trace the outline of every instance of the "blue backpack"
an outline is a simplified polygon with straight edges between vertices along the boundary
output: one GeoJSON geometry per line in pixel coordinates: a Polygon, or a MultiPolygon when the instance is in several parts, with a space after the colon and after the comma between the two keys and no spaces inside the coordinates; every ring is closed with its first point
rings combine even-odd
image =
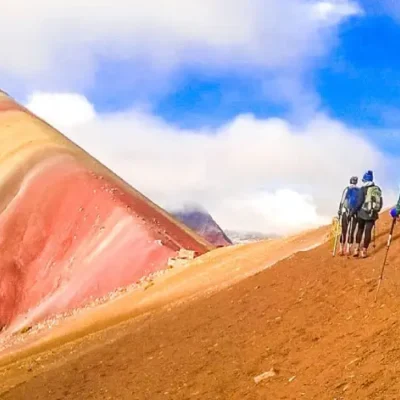
{"type": "Polygon", "coordinates": [[[344,207],[348,210],[350,211],[354,211],[356,209],[359,197],[359,190],[361,190],[357,187],[349,187],[347,191],[344,203],[344,207]]]}

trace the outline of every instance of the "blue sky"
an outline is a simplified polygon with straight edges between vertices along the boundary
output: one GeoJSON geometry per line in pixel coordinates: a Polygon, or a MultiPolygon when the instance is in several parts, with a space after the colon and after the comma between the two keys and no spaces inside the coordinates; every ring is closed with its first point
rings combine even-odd
{"type": "Polygon", "coordinates": [[[399,106],[400,84],[400,54],[399,50],[400,36],[400,25],[387,16],[377,16],[373,15],[350,22],[341,28],[339,45],[316,73],[316,87],[324,104],[334,116],[350,123],[364,127],[374,127],[389,126],[400,121],[387,118],[386,111],[391,110],[399,106]]]}
{"type": "MultiPolygon", "coordinates": [[[[393,131],[400,127],[400,45],[400,25],[384,7],[366,1],[361,3],[364,8],[365,15],[347,21],[339,27],[336,41],[330,52],[315,63],[312,69],[307,72],[307,83],[319,98],[318,108],[351,126],[368,130],[369,137],[384,150],[392,152],[400,151],[400,147],[393,135],[393,131]],[[389,130],[390,137],[384,135],[381,130],[389,130]]],[[[292,105],[284,101],[273,101],[264,88],[271,81],[264,77],[269,74],[259,70],[243,73],[239,70],[225,70],[205,71],[201,68],[191,67],[183,67],[169,79],[174,83],[164,92],[149,93],[146,86],[137,88],[136,81],[127,82],[127,70],[136,71],[138,67],[128,62],[110,62],[104,59],[97,72],[96,85],[84,92],[99,112],[111,112],[132,107],[145,102],[150,102],[153,112],[176,126],[187,128],[197,128],[205,126],[219,126],[239,114],[251,113],[260,118],[275,116],[290,118],[292,105]]]]}

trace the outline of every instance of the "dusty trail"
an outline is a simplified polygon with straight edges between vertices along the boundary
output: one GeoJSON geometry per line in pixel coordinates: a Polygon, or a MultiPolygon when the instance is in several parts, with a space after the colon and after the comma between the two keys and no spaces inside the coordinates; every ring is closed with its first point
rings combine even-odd
{"type": "Polygon", "coordinates": [[[378,303],[374,303],[374,296],[388,230],[389,221],[385,219],[380,225],[376,251],[367,260],[332,258],[327,244],[309,251],[300,253],[230,287],[175,307],[166,307],[68,344],[3,367],[0,371],[0,392],[3,399],[199,399],[397,399],[400,388],[400,321],[400,272],[395,268],[400,260],[400,230],[396,232],[378,303]],[[252,378],[273,368],[277,371],[275,376],[256,384],[252,378]]]}

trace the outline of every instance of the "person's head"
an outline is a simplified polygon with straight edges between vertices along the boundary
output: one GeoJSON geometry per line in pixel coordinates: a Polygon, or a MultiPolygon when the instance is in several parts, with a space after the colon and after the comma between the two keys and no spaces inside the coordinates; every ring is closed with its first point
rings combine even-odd
{"type": "Polygon", "coordinates": [[[367,183],[369,183],[373,182],[373,172],[370,170],[368,170],[364,175],[362,180],[364,184],[367,183]]]}
{"type": "Polygon", "coordinates": [[[357,185],[358,181],[358,177],[356,176],[352,176],[350,179],[350,184],[353,185],[357,185]]]}

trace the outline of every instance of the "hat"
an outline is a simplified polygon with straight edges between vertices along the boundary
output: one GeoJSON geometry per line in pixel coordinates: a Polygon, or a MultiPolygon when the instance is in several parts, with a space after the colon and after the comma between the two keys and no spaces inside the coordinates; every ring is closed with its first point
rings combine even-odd
{"type": "Polygon", "coordinates": [[[373,180],[373,172],[370,170],[368,170],[364,175],[362,181],[365,182],[372,182],[373,180]]]}
{"type": "Polygon", "coordinates": [[[358,177],[356,176],[352,176],[350,179],[350,184],[357,185],[358,181],[358,177]]]}

